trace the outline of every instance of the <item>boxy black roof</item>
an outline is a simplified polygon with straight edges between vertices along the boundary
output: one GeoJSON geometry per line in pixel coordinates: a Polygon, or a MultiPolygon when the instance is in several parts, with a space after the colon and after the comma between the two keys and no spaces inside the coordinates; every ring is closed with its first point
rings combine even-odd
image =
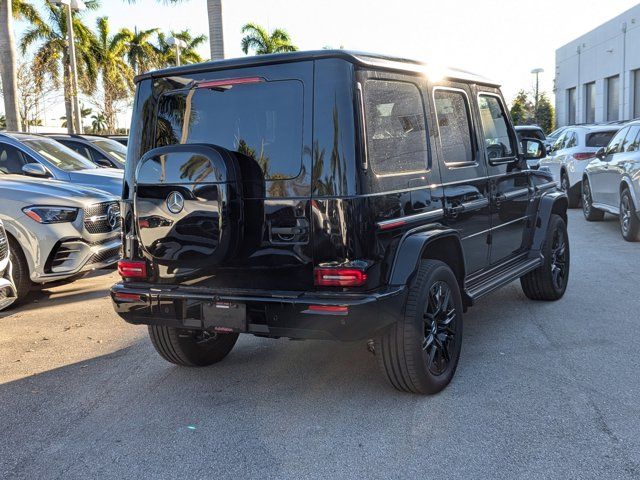
{"type": "Polygon", "coordinates": [[[145,73],[136,77],[135,81],[138,82],[145,79],[172,76],[176,76],[211,71],[285,63],[289,63],[330,58],[339,58],[363,67],[415,73],[424,73],[428,76],[453,79],[499,87],[498,83],[487,78],[467,71],[451,68],[437,69],[431,65],[419,61],[398,57],[362,52],[342,50],[318,50],[314,51],[300,51],[287,53],[252,56],[221,60],[169,68],[145,73]]]}

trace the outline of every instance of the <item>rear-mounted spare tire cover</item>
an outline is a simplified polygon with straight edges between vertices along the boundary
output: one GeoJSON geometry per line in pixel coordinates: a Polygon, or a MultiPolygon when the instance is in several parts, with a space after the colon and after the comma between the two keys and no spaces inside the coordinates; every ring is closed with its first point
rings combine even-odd
{"type": "Polygon", "coordinates": [[[237,161],[234,155],[224,148],[210,145],[186,144],[156,148],[146,153],[140,161],[136,171],[134,202],[138,234],[144,254],[157,264],[165,274],[172,275],[200,272],[219,264],[233,256],[240,241],[242,228],[241,181],[237,161]]]}

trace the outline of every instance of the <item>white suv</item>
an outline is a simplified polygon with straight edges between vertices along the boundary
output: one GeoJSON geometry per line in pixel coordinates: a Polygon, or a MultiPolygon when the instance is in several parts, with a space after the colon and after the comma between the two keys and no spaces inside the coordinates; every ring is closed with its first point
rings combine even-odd
{"type": "Polygon", "coordinates": [[[553,145],[548,155],[540,161],[539,168],[549,170],[562,189],[567,192],[570,208],[577,208],[580,204],[583,173],[586,165],[595,158],[597,151],[608,144],[611,139],[621,127],[609,125],[586,125],[567,128],[553,145]]]}

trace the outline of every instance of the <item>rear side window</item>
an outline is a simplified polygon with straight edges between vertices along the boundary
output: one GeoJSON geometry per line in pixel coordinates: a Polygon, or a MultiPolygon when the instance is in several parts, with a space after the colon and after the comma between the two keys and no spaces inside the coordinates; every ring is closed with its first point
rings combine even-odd
{"type": "Polygon", "coordinates": [[[400,81],[378,80],[366,80],[364,95],[368,157],[374,172],[381,175],[426,170],[428,163],[428,152],[423,101],[418,87],[414,84],[400,81]]]}
{"type": "Polygon", "coordinates": [[[626,149],[627,152],[632,152],[640,150],[640,126],[631,126],[628,134],[625,139],[626,149]]]}
{"type": "Polygon", "coordinates": [[[470,108],[467,97],[463,92],[455,90],[438,89],[434,90],[434,97],[438,126],[443,158],[444,162],[450,164],[456,164],[475,163],[475,158],[472,137],[470,108]]]}
{"type": "Polygon", "coordinates": [[[286,81],[260,82],[222,87],[198,88],[171,92],[162,96],[159,101],[156,128],[156,146],[196,143],[213,144],[241,154],[259,164],[264,174],[265,179],[280,180],[295,178],[299,175],[302,167],[303,117],[303,84],[295,79],[286,81]]]}
{"type": "Polygon", "coordinates": [[[527,130],[520,130],[518,131],[520,138],[528,138],[537,139],[542,141],[546,139],[545,138],[544,133],[540,130],[534,129],[531,129],[527,130]]]}
{"type": "Polygon", "coordinates": [[[498,160],[502,158],[508,158],[515,156],[515,150],[511,141],[506,113],[501,102],[498,97],[490,95],[479,95],[479,106],[487,155],[490,160],[498,160]]]}
{"type": "Polygon", "coordinates": [[[614,154],[619,152],[624,139],[628,131],[628,128],[624,128],[616,133],[609,143],[606,149],[606,154],[614,154]]]}
{"type": "Polygon", "coordinates": [[[602,147],[607,146],[610,141],[616,132],[614,131],[609,131],[605,132],[599,132],[591,133],[586,136],[586,146],[589,147],[599,148],[602,147]]]}
{"type": "Polygon", "coordinates": [[[8,144],[0,143],[0,172],[8,174],[22,174],[22,167],[26,162],[22,153],[18,149],[13,146],[8,144]]]}
{"type": "Polygon", "coordinates": [[[576,132],[572,131],[567,134],[563,148],[572,148],[578,146],[578,136],[576,132]]]}

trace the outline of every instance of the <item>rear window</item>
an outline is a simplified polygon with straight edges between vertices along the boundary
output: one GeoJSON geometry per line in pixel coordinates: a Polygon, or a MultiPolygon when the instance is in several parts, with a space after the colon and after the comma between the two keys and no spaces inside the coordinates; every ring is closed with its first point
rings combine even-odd
{"type": "Polygon", "coordinates": [[[528,138],[537,139],[543,141],[545,140],[545,136],[542,130],[534,129],[518,129],[517,132],[520,138],[528,138]]]}
{"type": "Polygon", "coordinates": [[[586,139],[586,146],[598,148],[607,146],[614,135],[615,135],[616,131],[608,131],[604,132],[598,132],[587,134],[586,139]]]}
{"type": "Polygon", "coordinates": [[[374,172],[382,175],[426,170],[428,163],[428,152],[423,104],[422,97],[416,85],[408,82],[381,80],[367,80],[364,93],[368,155],[374,172]]]}
{"type": "Polygon", "coordinates": [[[294,178],[300,174],[302,164],[303,110],[303,84],[296,80],[261,82],[221,88],[203,88],[176,91],[163,95],[159,100],[156,129],[156,146],[195,143],[213,144],[244,155],[259,163],[266,179],[279,180],[294,178]]]}

